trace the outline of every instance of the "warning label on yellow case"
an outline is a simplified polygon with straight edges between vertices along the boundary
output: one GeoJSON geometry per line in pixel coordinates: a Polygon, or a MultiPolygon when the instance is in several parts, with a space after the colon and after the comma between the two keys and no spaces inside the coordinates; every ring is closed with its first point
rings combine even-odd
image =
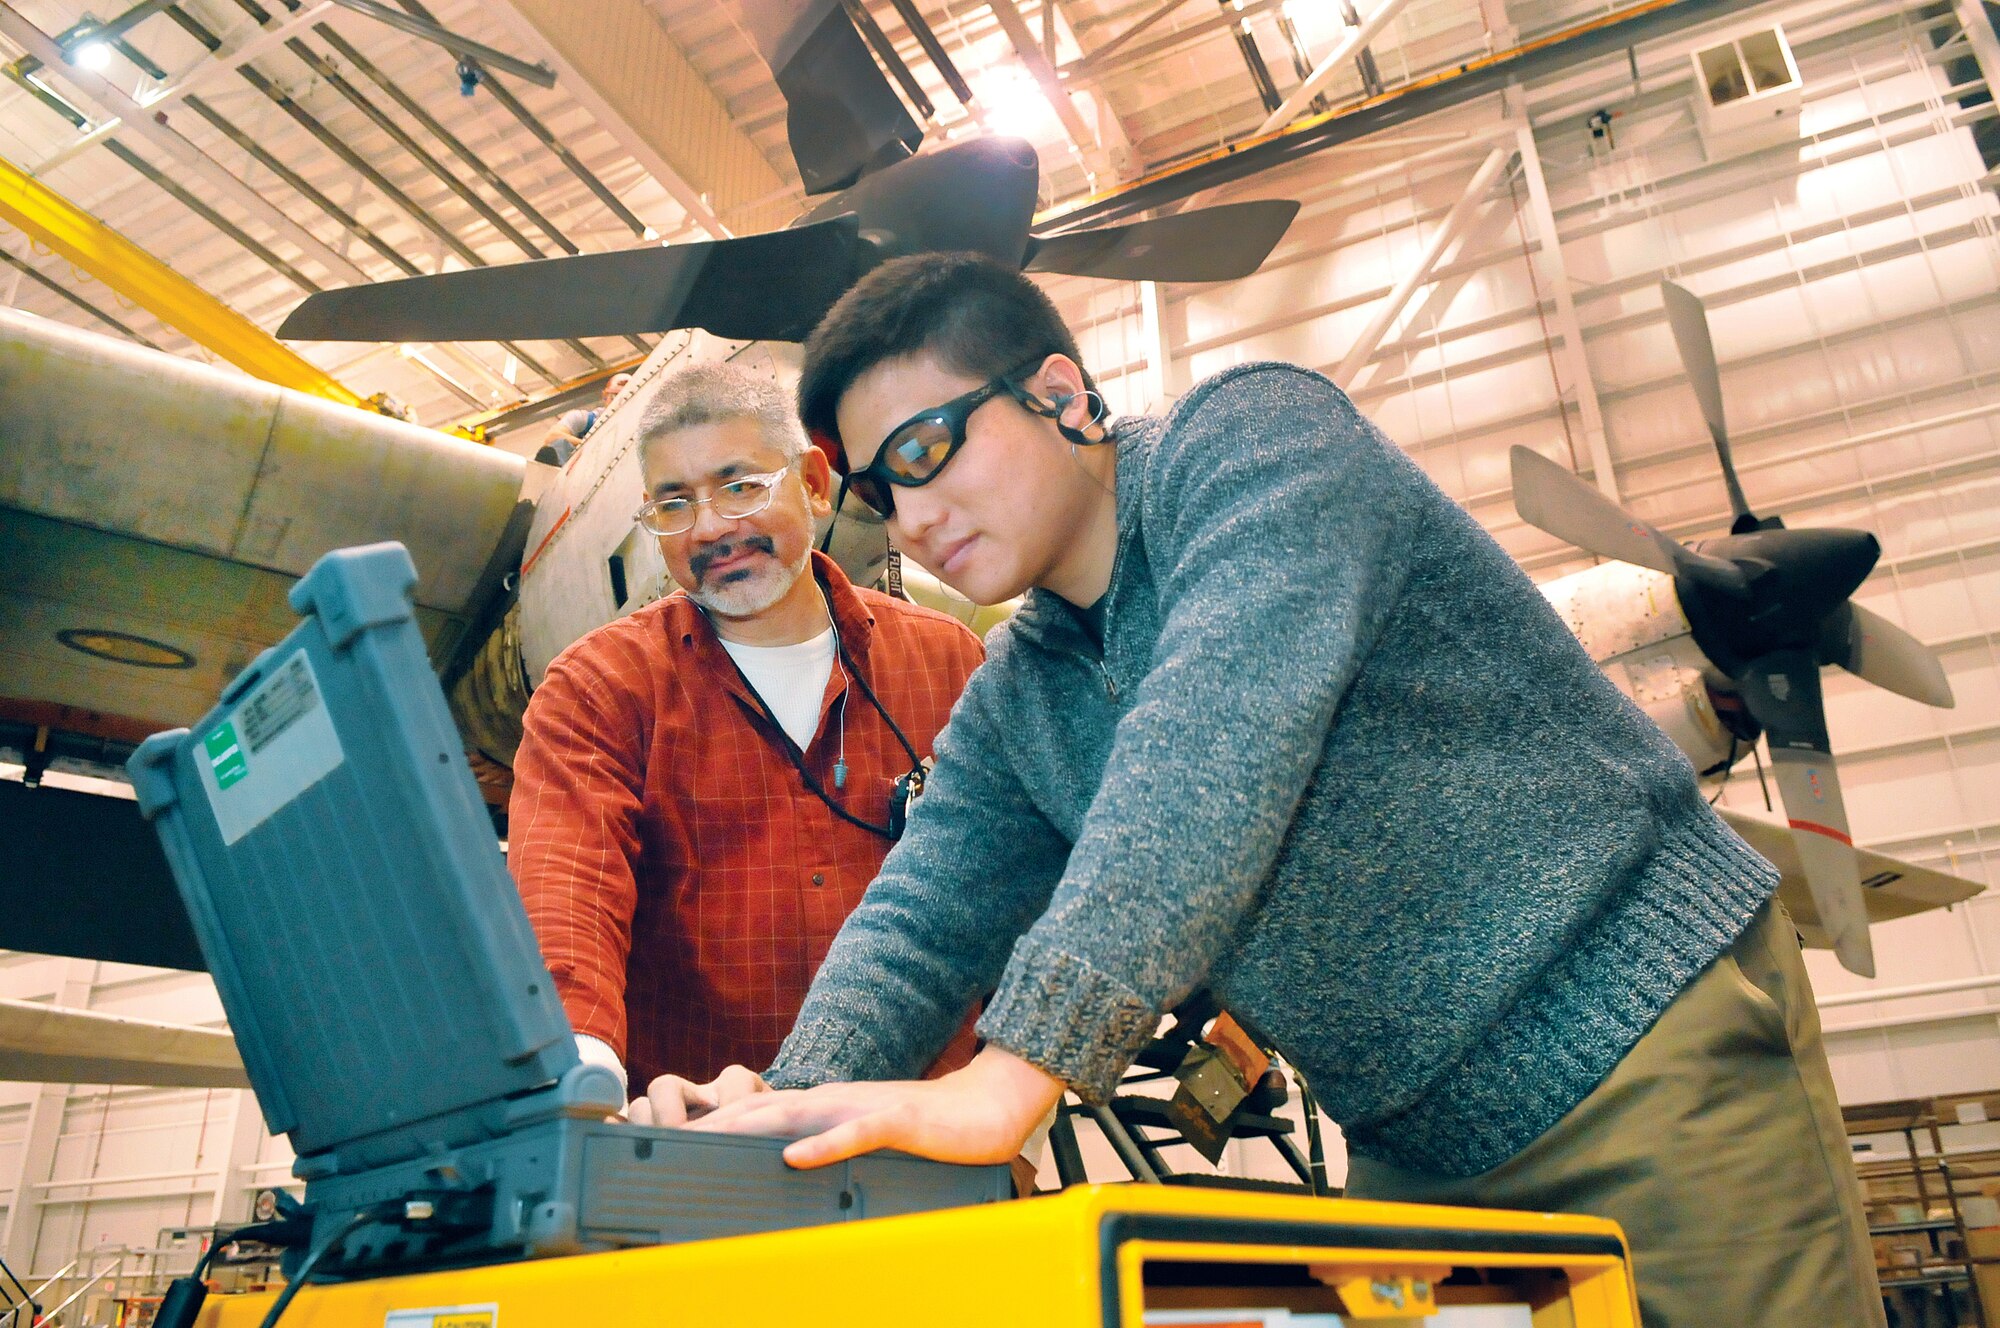
{"type": "Polygon", "coordinates": [[[385,1317],[385,1328],[498,1328],[498,1304],[483,1304],[392,1310],[385,1317]]]}

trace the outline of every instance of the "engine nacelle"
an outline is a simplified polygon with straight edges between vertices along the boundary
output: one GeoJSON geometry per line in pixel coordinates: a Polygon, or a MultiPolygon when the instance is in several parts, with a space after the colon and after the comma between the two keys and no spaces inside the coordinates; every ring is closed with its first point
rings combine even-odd
{"type": "Polygon", "coordinates": [[[1695,643],[1670,576],[1626,563],[1608,563],[1542,585],[1541,589],[1561,618],[1611,680],[1649,716],[1704,774],[1723,768],[1743,749],[1716,711],[1711,683],[1722,678],[1695,643]]]}

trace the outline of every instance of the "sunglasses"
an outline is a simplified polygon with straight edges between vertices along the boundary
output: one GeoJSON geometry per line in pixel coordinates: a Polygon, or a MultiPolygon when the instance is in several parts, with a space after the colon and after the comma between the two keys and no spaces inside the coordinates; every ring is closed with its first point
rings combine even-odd
{"type": "Polygon", "coordinates": [[[1032,414],[1049,415],[1053,412],[1021,387],[1017,381],[1041,366],[1039,359],[937,406],[920,411],[891,431],[867,466],[844,476],[841,494],[851,492],[882,518],[889,519],[895,510],[892,487],[919,488],[937,478],[965,443],[970,415],[1004,391],[1032,414]]]}

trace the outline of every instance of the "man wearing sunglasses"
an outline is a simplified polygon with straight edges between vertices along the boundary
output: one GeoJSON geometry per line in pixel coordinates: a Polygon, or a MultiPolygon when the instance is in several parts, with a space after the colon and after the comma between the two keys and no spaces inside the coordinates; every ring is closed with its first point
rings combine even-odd
{"type": "Polygon", "coordinates": [[[1882,1323],[1856,1185],[1795,934],[1772,899],[1778,875],[1712,814],[1684,757],[1596,668],[1513,560],[1322,376],[1289,365],[1243,364],[1195,385],[1164,418],[1104,423],[1074,340],[1046,298],[1015,271],[969,255],[928,255],[884,263],[842,299],[808,341],[799,402],[808,426],[840,440],[850,492],[885,514],[895,542],[974,601],[1028,594],[953,712],[923,804],[821,968],[795,1028],[764,1076],[776,1094],[710,1084],[699,1127],[793,1137],[786,1159],[810,1167],[881,1147],[971,1163],[1005,1158],[1066,1088],[1101,1103],[1167,1011],[1200,986],[1302,1072],[1348,1142],[1350,1195],[1610,1215],[1627,1231],[1647,1326],[1882,1323]],[[929,1083],[907,1081],[944,1041],[968,997],[990,991],[970,1065],[929,1083]]]}
{"type": "MultiPolygon", "coordinates": [[[[582,638],[554,661],[528,706],[510,808],[510,862],[584,1055],[629,1078],[634,1119],[674,1123],[681,1109],[683,1080],[708,1080],[732,1064],[768,1062],[791,1025],[815,968],[888,850],[902,799],[982,651],[974,635],[950,617],[850,584],[833,561],[811,551],[816,520],[830,513],[828,458],[809,444],[786,392],[774,382],[730,365],[705,365],[667,378],[646,406],[636,434],[646,495],[634,519],[656,538],[677,591],[582,638]]],[[[971,1052],[969,1027],[944,1062],[961,1065],[971,1052]]]]}

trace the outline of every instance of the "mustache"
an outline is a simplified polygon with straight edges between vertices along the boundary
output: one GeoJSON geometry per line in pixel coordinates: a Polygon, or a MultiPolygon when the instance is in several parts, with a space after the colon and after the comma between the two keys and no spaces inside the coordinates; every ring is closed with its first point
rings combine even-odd
{"type": "Polygon", "coordinates": [[[775,545],[770,537],[763,535],[750,535],[740,539],[713,544],[691,555],[689,559],[690,570],[697,580],[705,579],[709,569],[714,563],[734,556],[745,551],[756,551],[775,557],[775,545]]]}

